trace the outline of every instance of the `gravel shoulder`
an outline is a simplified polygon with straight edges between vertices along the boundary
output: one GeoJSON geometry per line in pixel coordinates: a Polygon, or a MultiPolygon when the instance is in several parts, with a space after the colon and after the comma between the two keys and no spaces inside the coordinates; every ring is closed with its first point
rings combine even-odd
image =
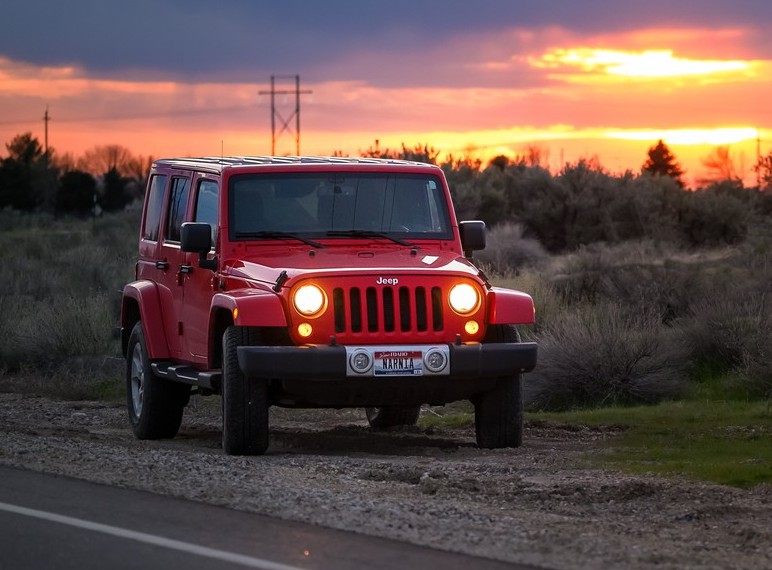
{"type": "Polygon", "coordinates": [[[635,476],[587,467],[580,458],[610,433],[593,430],[575,431],[527,425],[523,447],[512,450],[477,450],[471,429],[408,430],[385,433],[370,433],[362,411],[272,410],[272,443],[266,456],[246,458],[225,456],[220,447],[219,400],[192,399],[177,439],[164,441],[137,441],[130,431],[124,407],[102,402],[67,402],[0,392],[0,464],[191,499],[242,510],[502,560],[560,569],[577,568],[673,569],[694,568],[772,569],[772,487],[761,485],[749,491],[658,476],[635,476]]]}

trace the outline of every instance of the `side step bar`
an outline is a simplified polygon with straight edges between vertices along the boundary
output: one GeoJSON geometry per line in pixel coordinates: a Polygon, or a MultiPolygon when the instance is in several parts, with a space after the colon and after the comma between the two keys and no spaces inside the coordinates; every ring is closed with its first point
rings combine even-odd
{"type": "Polygon", "coordinates": [[[167,362],[152,362],[151,367],[153,373],[160,377],[166,378],[170,380],[180,382],[201,388],[214,391],[219,393],[221,386],[221,370],[200,371],[191,366],[183,365],[177,365],[167,362]]]}

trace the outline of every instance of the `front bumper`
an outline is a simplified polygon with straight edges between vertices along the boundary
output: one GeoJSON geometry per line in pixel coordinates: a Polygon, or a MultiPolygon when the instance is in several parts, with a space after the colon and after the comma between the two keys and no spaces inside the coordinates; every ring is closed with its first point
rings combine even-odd
{"type": "MultiPolygon", "coordinates": [[[[247,377],[275,380],[332,381],[357,380],[361,377],[347,375],[347,353],[344,346],[331,346],[314,345],[310,346],[242,346],[237,348],[239,366],[247,377]]],[[[485,379],[511,376],[532,370],[536,366],[537,354],[536,343],[448,344],[450,360],[449,373],[441,377],[444,381],[485,379]]],[[[422,377],[410,376],[412,382],[420,382],[422,377]]]]}

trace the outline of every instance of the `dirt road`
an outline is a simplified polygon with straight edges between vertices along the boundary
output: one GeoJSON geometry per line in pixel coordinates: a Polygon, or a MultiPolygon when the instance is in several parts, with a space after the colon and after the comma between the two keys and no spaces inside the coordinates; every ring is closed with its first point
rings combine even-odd
{"type": "Polygon", "coordinates": [[[369,431],[362,411],[272,411],[272,443],[267,456],[247,458],[225,456],[220,449],[219,400],[194,400],[186,411],[182,429],[175,440],[155,442],[135,440],[128,426],[124,407],[100,402],[67,402],[0,393],[0,464],[71,476],[112,485],[134,488],[295,520],[503,560],[558,568],[673,568],[772,568],[772,488],[763,485],[747,491],[662,477],[632,476],[585,467],[581,458],[611,433],[527,426],[524,446],[515,450],[477,450],[471,429],[415,430],[377,434],[369,431]]]}

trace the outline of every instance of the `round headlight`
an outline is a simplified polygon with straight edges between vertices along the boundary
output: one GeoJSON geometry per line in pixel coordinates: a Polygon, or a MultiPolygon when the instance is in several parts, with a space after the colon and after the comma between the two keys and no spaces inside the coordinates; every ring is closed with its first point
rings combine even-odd
{"type": "Polygon", "coordinates": [[[480,299],[476,288],[469,284],[465,283],[461,283],[452,287],[449,294],[449,302],[452,309],[458,313],[463,314],[467,314],[472,312],[477,309],[480,299]]]}
{"type": "Polygon", "coordinates": [[[321,311],[325,304],[325,296],[323,291],[316,285],[303,285],[296,290],[294,294],[293,302],[296,309],[301,314],[309,317],[315,315],[321,311]]]}

